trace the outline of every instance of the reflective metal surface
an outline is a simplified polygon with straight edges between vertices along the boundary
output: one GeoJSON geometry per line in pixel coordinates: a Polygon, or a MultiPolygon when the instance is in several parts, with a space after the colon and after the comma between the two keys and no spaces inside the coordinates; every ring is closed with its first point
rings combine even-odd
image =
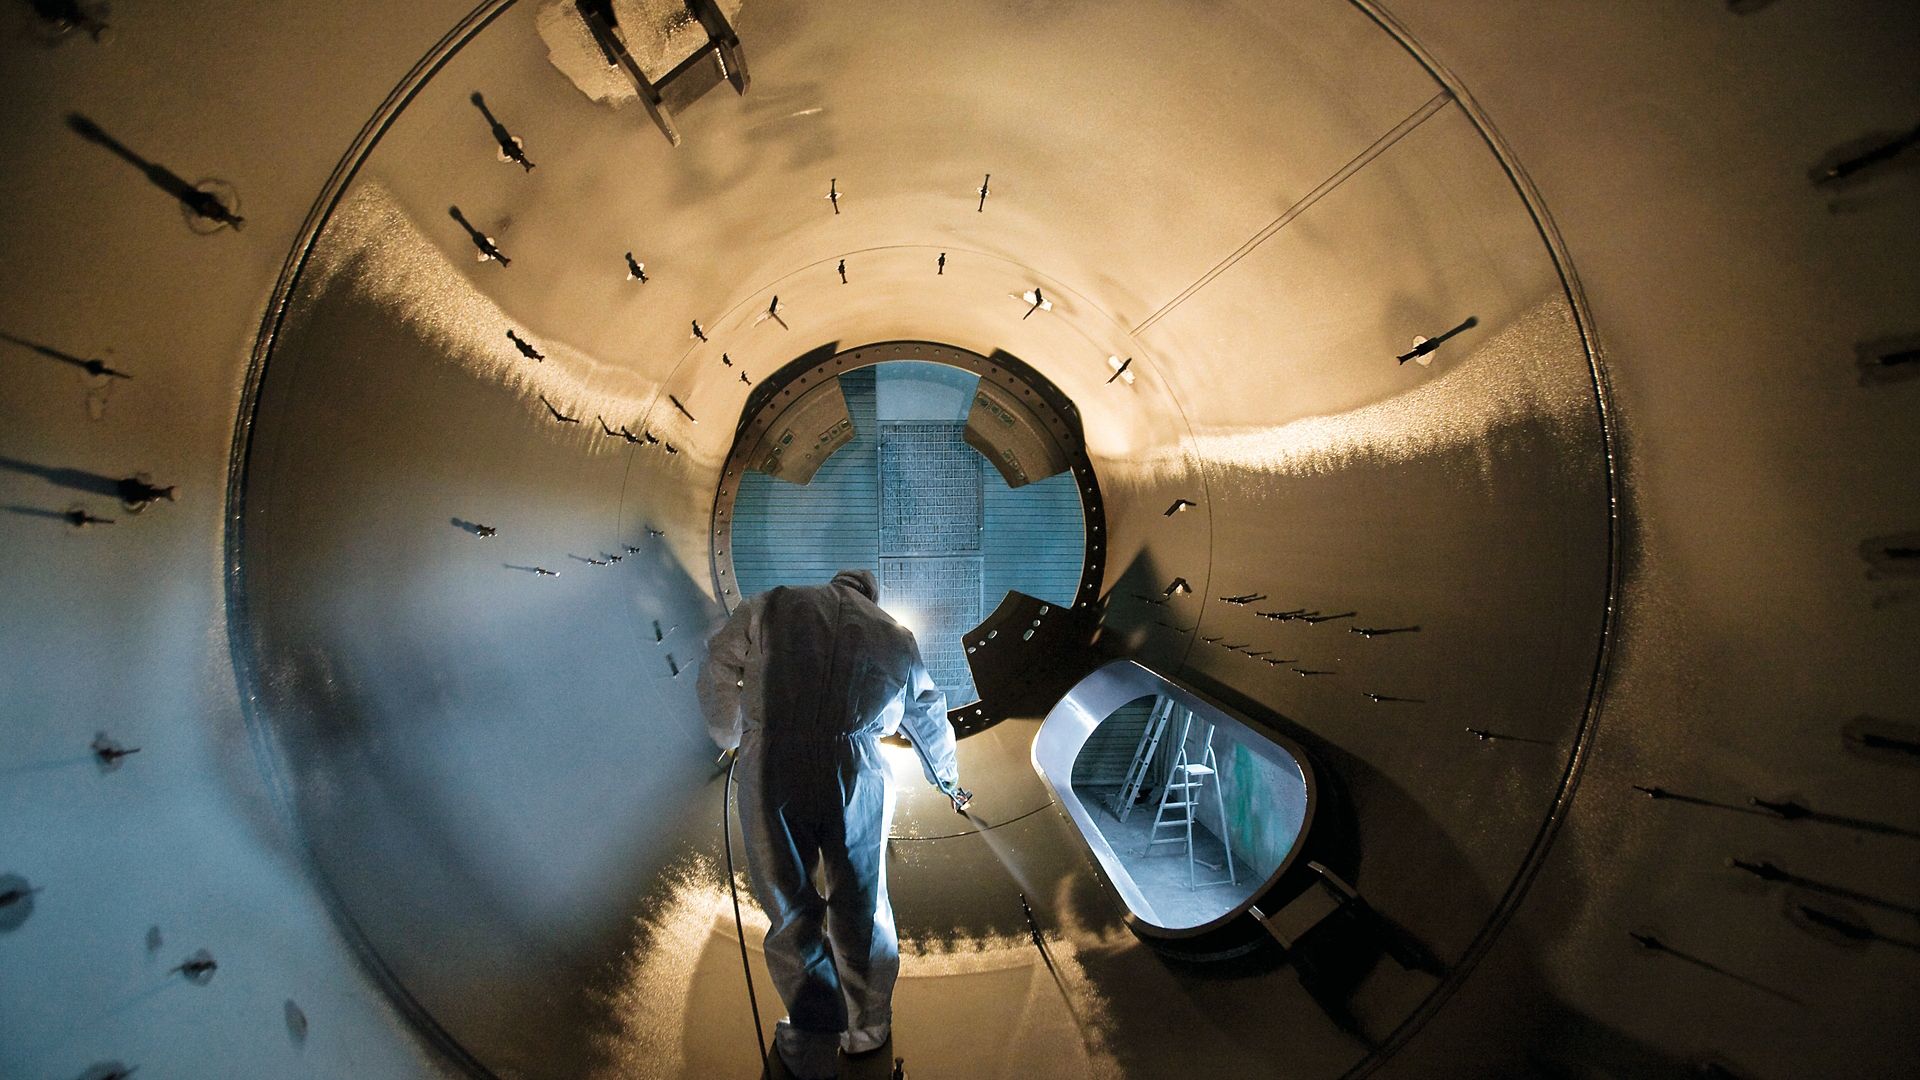
{"type": "MultiPolygon", "coordinates": [[[[731,585],[724,545],[703,551],[708,510],[731,497],[725,463],[755,379],[828,343],[937,335],[975,354],[1013,353],[1070,396],[1107,512],[1089,553],[1101,651],[1168,666],[1231,708],[1255,711],[1338,773],[1358,823],[1339,870],[1435,956],[1458,958],[1484,933],[1565,783],[1605,612],[1607,473],[1588,365],[1552,259],[1497,159],[1419,70],[1370,83],[1381,131],[1414,113],[1368,160],[1279,228],[1125,330],[1075,283],[957,242],[937,248],[805,236],[829,226],[879,240],[913,236],[913,211],[848,178],[840,214],[806,215],[788,240],[756,248],[732,224],[765,173],[703,191],[639,188],[599,163],[639,152],[670,176],[743,153],[730,114],[763,106],[756,97],[708,99],[709,133],[678,149],[630,138],[559,86],[538,172],[493,172],[460,209],[514,261],[485,262],[445,219],[445,190],[473,189],[472,171],[436,165],[461,79],[530,60],[526,14],[512,11],[463,49],[401,115],[326,228],[266,370],[248,474],[245,570],[263,691],[259,715],[290,764],[296,813],[345,912],[413,999],[493,1070],[555,1076],[607,1067],[673,1032],[672,1016],[609,1006],[685,965],[620,967],[611,958],[651,949],[650,918],[673,924],[670,881],[698,881],[714,856],[712,792],[686,677],[731,585]],[[582,235],[546,188],[566,176],[598,178],[577,205],[680,222],[656,243],[646,284],[617,275],[613,240],[582,235]],[[1397,737],[1381,713],[1416,721],[1437,707],[1556,746],[1528,762],[1397,737]],[[1424,366],[1391,362],[1417,328],[1435,334],[1470,313],[1478,324],[1424,366]],[[721,250],[765,260],[771,275],[683,253],[721,250]],[[1503,790],[1495,808],[1435,795],[1486,784],[1503,790]],[[1284,392],[1249,392],[1248,371],[1285,371],[1284,392]],[[1111,384],[1107,355],[1135,356],[1136,381],[1111,384]],[[1267,620],[1259,613],[1295,607],[1337,621],[1267,620]],[[505,969],[518,976],[481,999],[466,990],[505,969]],[[1419,632],[1375,639],[1348,631],[1417,625],[1419,632]],[[479,539],[454,520],[498,528],[479,539]]],[[[912,895],[951,879],[949,849],[1047,821],[1007,765],[1026,756],[1004,737],[962,758],[986,824],[936,830],[895,874],[908,938],[912,895]]],[[[971,881],[983,897],[1034,892],[1041,917],[1112,926],[1127,907],[1057,910],[1021,878],[1099,885],[1083,855],[1056,843],[1042,862],[1010,851],[971,881]]],[[[804,43],[827,28],[812,11],[803,23],[762,25],[755,87],[799,85],[804,43]]],[[[1375,1038],[1433,986],[1430,975],[1386,973],[1355,990],[1375,1038]]],[[[921,935],[1004,933],[950,905],[920,906],[921,935]]],[[[1107,1036],[1139,1068],[1174,1049],[1123,1028],[1107,1036]]],[[[1183,221],[1156,251],[1170,259],[1206,231],[1183,221]]],[[[952,208],[983,240],[1004,235],[983,210],[952,208]]],[[[860,142],[848,130],[832,168],[856,177],[860,142]]],[[[803,148],[821,136],[796,120],[777,137],[803,148]]],[[[1237,985],[1245,993],[1292,977],[1283,970],[1237,985]]],[[[1391,48],[1350,58],[1396,70],[1391,48]]]]}
{"type": "MultiPolygon", "coordinates": [[[[1240,916],[1285,874],[1306,843],[1317,809],[1315,774],[1296,747],[1255,729],[1227,712],[1132,661],[1116,661],[1097,670],[1076,684],[1047,715],[1034,738],[1032,762],[1083,838],[1111,884],[1146,934],[1180,937],[1204,933],[1240,916]],[[1146,856],[1115,849],[1106,808],[1087,805],[1073,784],[1075,765],[1094,730],[1118,709],[1142,698],[1172,701],[1195,714],[1201,723],[1226,728],[1232,738],[1272,762],[1286,789],[1270,792],[1271,799],[1290,808],[1299,825],[1285,855],[1277,863],[1244,865],[1238,871],[1247,877],[1247,888],[1234,890],[1235,900],[1200,921],[1164,916],[1136,879],[1137,860],[1146,856]]],[[[1151,803],[1133,810],[1143,816],[1153,808],[1151,803]]],[[[1220,867],[1210,867],[1209,877],[1218,878],[1220,867]]]]}
{"type": "MultiPolygon", "coordinates": [[[[970,734],[961,751],[978,821],[910,793],[890,852],[907,958],[897,1043],[910,1075],[1889,1075],[1906,1063],[1914,993],[1904,933],[1915,823],[1897,749],[1864,745],[1912,719],[1912,587],[1890,549],[1913,528],[1911,380],[1860,378],[1910,337],[1917,228],[1910,153],[1833,175],[1913,126],[1910,5],[1235,2],[1210,6],[748,2],[732,13],[754,80],[676,107],[677,149],[607,74],[563,4],[116,5],[110,41],[46,32],[35,5],[0,45],[6,199],[0,212],[0,526],[7,540],[0,639],[9,741],[0,756],[0,872],[31,883],[31,918],[0,926],[0,1074],[70,1078],[119,1061],[144,1075],[696,1075],[756,1068],[719,845],[720,794],[685,686],[719,604],[711,510],[747,385],[797,356],[910,337],[1028,358],[1078,406],[1105,514],[1087,632],[1102,656],[1136,658],[1303,746],[1324,781],[1316,838],[1402,948],[1332,1001],[1273,952],[1200,967],[1148,949],[1029,759],[1044,701],[970,734]],[[156,177],[75,134],[77,112],[181,181],[239,202],[246,228],[205,228],[156,177]],[[178,494],[132,515],[114,493],[137,475],[178,494]],[[516,165],[472,103],[477,90],[537,168],[516,165]],[[88,747],[99,735],[141,751],[108,773],[88,747]],[[512,262],[486,263],[450,207],[512,262]],[[219,965],[209,981],[181,966],[204,949],[219,965]],[[792,317],[755,323],[777,291],[792,317]]],[[[1085,656],[1001,634],[995,677],[1070,682],[1085,656]]]]}

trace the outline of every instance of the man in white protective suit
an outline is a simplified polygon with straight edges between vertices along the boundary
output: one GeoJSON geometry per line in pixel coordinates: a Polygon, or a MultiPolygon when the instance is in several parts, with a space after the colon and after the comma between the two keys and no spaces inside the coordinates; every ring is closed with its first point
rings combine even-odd
{"type": "Polygon", "coordinates": [[[877,740],[900,731],[915,744],[927,779],[964,810],[969,796],[958,784],[954,733],[946,717],[946,697],[928,675],[912,633],[877,606],[878,585],[869,570],[844,570],[825,586],[777,587],[745,601],[712,637],[697,689],[710,734],[722,750],[738,748],[739,809],[752,888],[770,918],[764,957],[789,1015],[776,1028],[775,1046],[789,1069],[808,1080],[836,1075],[840,1050],[857,1055],[883,1047],[891,1035],[891,997],[899,966],[898,943],[886,883],[884,854],[897,795],[877,740]],[[826,887],[824,898],[813,883],[816,864],[826,887]]]}

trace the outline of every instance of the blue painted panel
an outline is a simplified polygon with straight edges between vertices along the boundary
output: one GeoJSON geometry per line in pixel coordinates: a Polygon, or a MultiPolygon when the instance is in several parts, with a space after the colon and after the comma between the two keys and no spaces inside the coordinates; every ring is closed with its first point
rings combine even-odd
{"type": "Polygon", "coordinates": [[[743,476],[735,505],[732,535],[735,571],[743,595],[750,596],[781,584],[821,584],[846,567],[879,570],[879,471],[874,368],[867,368],[842,375],[840,381],[856,436],[824,463],[809,485],[796,485],[752,471],[743,476]]]}
{"type": "Polygon", "coordinates": [[[1084,556],[1084,527],[1077,486],[1071,473],[1062,473],[1016,489],[1008,488],[997,472],[988,467],[984,484],[986,562],[983,583],[985,609],[991,611],[1008,591],[1018,591],[1062,606],[1072,605],[1077,594],[1084,556]]]}
{"type": "Polygon", "coordinates": [[[971,372],[946,365],[919,361],[895,361],[877,366],[877,415],[881,421],[964,421],[968,414],[979,378],[971,372]]]}

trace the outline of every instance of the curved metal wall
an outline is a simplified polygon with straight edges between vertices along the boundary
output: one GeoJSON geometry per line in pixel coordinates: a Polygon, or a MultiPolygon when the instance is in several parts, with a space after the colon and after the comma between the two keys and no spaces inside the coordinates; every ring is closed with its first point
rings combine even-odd
{"type": "Polygon", "coordinates": [[[1894,530],[1860,493],[1911,438],[1893,399],[1816,391],[1799,352],[1752,326],[1831,346],[1903,295],[1902,202],[1875,176],[1812,200],[1799,160],[1919,105],[1910,86],[1874,80],[1910,14],[1447,12],[1403,4],[1457,80],[1376,7],[1309,0],[1208,9],[746,4],[737,18],[755,83],[684,110],[681,147],[569,81],[557,5],[486,5],[420,63],[364,128],[366,110],[460,12],[128,13],[110,50],[70,43],[7,66],[22,112],[0,245],[43,270],[6,288],[8,333],[82,353],[106,338],[139,376],[59,424],[39,404],[78,393],[47,352],[6,370],[6,491],[20,532],[4,628],[30,747],[7,765],[9,870],[48,888],[0,943],[0,1064],[61,1077],[116,1056],[149,1069],[206,1060],[249,1074],[686,1075],[753,1067],[717,842],[720,792],[686,686],[715,605],[706,522],[744,384],[809,349],[915,337],[1031,358],[1079,405],[1108,517],[1098,647],[1166,669],[1311,751],[1350,834],[1343,874],[1445,972],[1379,967],[1333,1017],[1272,959],[1227,970],[1170,965],[1139,946],[1026,761],[1036,717],[1014,717],[964,741],[963,764],[988,829],[961,824],[909,780],[892,862],[907,959],[899,1044],[913,1073],[1157,1075],[1172,1061],[1221,1073],[1476,1075],[1524,1066],[1677,1069],[1765,1044],[1778,1062],[1872,1072],[1907,984],[1882,948],[1842,953],[1775,910],[1819,897],[1728,885],[1723,855],[1767,849],[1805,879],[1897,895],[1905,824],[1866,763],[1831,762],[1775,711],[1911,705],[1879,666],[1904,625],[1897,582],[1855,623],[1841,610],[1859,575],[1818,560],[1845,529],[1894,530]],[[1614,571],[1609,448],[1580,288],[1565,272],[1563,247],[1579,251],[1601,323],[1626,346],[1640,616],[1600,743],[1589,724],[1614,571]],[[60,126],[71,108],[186,171],[234,165],[248,230],[197,237],[140,177],[60,126]],[[247,618],[230,626],[252,728],[239,723],[217,590],[220,472],[236,396],[251,433],[226,565],[247,618]],[[90,481],[136,470],[183,482],[181,503],[72,535],[56,516],[90,481]],[[1765,604],[1767,580],[1834,630],[1835,695],[1795,671],[1803,630],[1765,604]],[[1734,169],[1759,126],[1729,78],[1811,96],[1768,100],[1767,180],[1734,169]],[[1569,229],[1566,245],[1465,85],[1487,94],[1569,229]],[[539,167],[500,162],[469,95],[479,89],[539,167]],[[1765,375],[1729,388],[1690,310],[1765,375]],[[76,784],[101,725],[143,753],[76,784]],[[270,328],[256,398],[235,373],[264,303],[270,328]],[[191,940],[222,961],[205,988],[168,974],[191,940]],[[514,259],[480,263],[449,203],[514,259]],[[68,172],[98,180],[115,198],[76,213],[68,172]],[[1667,109],[1686,115],[1712,153],[1662,135],[1667,109]],[[1394,358],[1472,317],[1425,365],[1394,358]],[[1015,893],[1033,905],[1053,963],[1035,954],[1015,893]],[[792,329],[751,320],[779,292],[792,329]],[[1716,258],[1765,255],[1735,282],[1716,258]],[[623,251],[646,260],[650,281],[626,281],[623,251]],[[1769,573],[1720,567],[1722,544],[1769,573]],[[1594,171],[1591,145],[1635,167],[1594,171]],[[1571,788],[1588,747],[1600,780],[1571,788]],[[1565,131],[1559,111],[1611,121],[1565,131]],[[1844,301],[1809,278],[1855,282],[1844,301]],[[1036,286],[1053,309],[1021,318],[1036,286]]]}
{"type": "MultiPolygon", "coordinates": [[[[241,571],[262,696],[257,715],[287,762],[291,807],[341,908],[409,999],[494,1072],[579,1075],[661,1040],[667,1018],[624,1014],[607,1003],[662,975],[614,971],[711,871],[713,782],[688,684],[717,609],[701,525],[753,374],[833,341],[871,340],[872,327],[937,323],[960,341],[1029,356],[1075,398],[1097,474],[1114,490],[1099,647],[1116,655],[1166,656],[1202,685],[1313,745],[1342,777],[1357,825],[1346,869],[1387,916],[1451,961],[1480,934],[1559,796],[1567,750],[1519,762],[1385,734],[1381,713],[1415,724],[1439,702],[1505,732],[1571,748],[1580,729],[1607,597],[1607,469],[1588,362],[1558,271],[1508,173],[1446,90],[1351,10],[1331,6],[1316,16],[1371,45],[1351,60],[1377,77],[1371,96],[1318,88],[1321,98],[1399,118],[1318,130],[1333,166],[1277,217],[1126,331],[1076,284],[950,243],[951,265],[931,268],[933,245],[859,242],[918,232],[885,200],[929,197],[873,171],[875,215],[849,178],[845,209],[792,227],[849,233],[759,290],[724,278],[722,312],[706,310],[677,270],[712,279],[781,250],[736,234],[746,192],[679,190],[655,212],[693,235],[649,250],[646,284],[612,273],[623,239],[578,233],[582,213],[620,216],[661,193],[596,163],[649,150],[669,176],[701,158],[634,139],[563,81],[517,105],[549,128],[543,173],[476,171],[448,141],[470,84],[541,58],[527,12],[510,12],[460,48],[396,118],[323,227],[265,365],[245,490],[241,571]],[[452,164],[456,206],[513,261],[480,261],[422,176],[452,164]],[[1429,365],[1393,362],[1416,327],[1435,333],[1470,315],[1476,328],[1429,365]],[[1432,797],[1462,784],[1503,790],[1494,809],[1432,797]],[[1057,299],[1036,327],[1018,296],[1037,285],[1057,299]],[[599,186],[554,205],[546,175],[599,186]],[[1108,382],[1107,354],[1135,357],[1135,382],[1108,382]],[[612,364],[594,342],[619,339],[628,364],[612,364]],[[1261,620],[1266,608],[1313,610],[1307,619],[1261,620]],[[1176,575],[1194,590],[1148,605],[1176,575]],[[785,319],[753,320],[777,292],[785,319]]],[[[1090,955],[1128,954],[1107,932],[1125,913],[1081,898],[1093,882],[1062,836],[1012,734],[965,753],[988,821],[1052,830],[1048,857],[1010,859],[1004,890],[1037,873],[1080,884],[1039,908],[1044,918],[1088,927],[1090,955]]],[[[896,873],[908,939],[992,935],[1014,909],[975,923],[923,900],[980,839],[935,840],[896,873]]],[[[1055,152],[1002,165],[995,213],[954,203],[934,212],[996,241],[1055,152]]],[[[1088,1035],[1088,1066],[1138,1070],[1176,1049],[1117,1017],[1088,1035]]],[[[766,29],[753,61],[759,88],[787,84],[821,24],[766,29]]],[[[1085,991],[1118,1012],[1141,992],[1192,994],[1191,976],[1164,973],[1085,991]]],[[[1419,1001],[1431,977],[1413,972],[1363,989],[1391,1002],[1419,1001]]],[[[1251,1068],[1253,1031],[1235,1026],[1218,1066],[1251,1068]]],[[[1200,229],[1177,221],[1144,247],[1171,259],[1200,229]]],[[[859,177],[866,144],[847,131],[832,169],[859,177]]],[[[1121,37],[1163,66],[1212,60],[1121,37]]],[[[1382,1040],[1397,1027],[1394,1003],[1368,1021],[1382,1040]]],[[[1265,974],[1234,991],[1274,993],[1265,974]]],[[[803,123],[779,136],[817,145],[803,123]]],[[[905,833],[926,810],[910,799],[905,833]]]]}

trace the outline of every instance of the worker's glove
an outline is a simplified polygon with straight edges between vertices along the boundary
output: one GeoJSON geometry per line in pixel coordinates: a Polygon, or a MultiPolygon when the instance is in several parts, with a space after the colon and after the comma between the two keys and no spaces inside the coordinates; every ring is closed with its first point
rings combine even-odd
{"type": "Polygon", "coordinates": [[[969,809],[973,797],[973,793],[956,785],[944,790],[951,800],[957,813],[964,814],[969,809]]]}

